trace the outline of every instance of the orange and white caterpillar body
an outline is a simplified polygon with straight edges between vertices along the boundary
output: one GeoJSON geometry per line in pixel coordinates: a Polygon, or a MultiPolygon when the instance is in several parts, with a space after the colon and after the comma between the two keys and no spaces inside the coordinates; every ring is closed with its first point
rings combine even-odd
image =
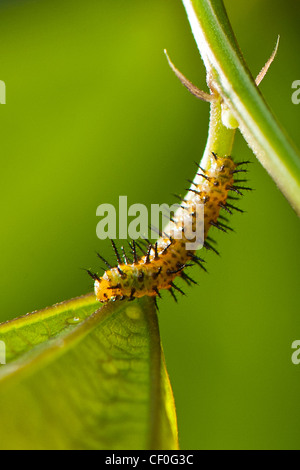
{"type": "Polygon", "coordinates": [[[219,212],[223,210],[230,214],[235,210],[242,212],[242,210],[228,203],[228,199],[237,199],[228,195],[232,191],[240,195],[242,190],[251,189],[236,184],[244,181],[235,179],[236,173],[247,171],[237,167],[248,162],[235,163],[230,156],[220,157],[212,152],[209,170],[200,169],[187,195],[181,202],[173,218],[156,243],[150,243],[148,239],[143,256],[137,256],[137,249],[138,243],[133,240],[131,246],[133,260],[129,260],[123,248],[122,259],[113,241],[112,242],[118,263],[116,267],[112,267],[99,255],[100,259],[105,262],[108,268],[102,277],[88,270],[89,275],[94,279],[94,288],[96,297],[99,302],[105,303],[111,300],[131,300],[145,296],[160,297],[160,290],[168,290],[176,300],[174,289],[184,294],[182,290],[174,284],[174,280],[179,277],[183,279],[188,283],[196,283],[185,273],[185,268],[195,264],[206,270],[203,264],[204,260],[196,255],[196,250],[186,249],[190,240],[186,238],[182,228],[184,223],[188,221],[194,232],[198,229],[202,230],[204,248],[216,251],[210,243],[209,230],[213,227],[225,232],[232,229],[223,223],[225,218],[219,212]],[[195,208],[197,204],[202,204],[204,208],[204,219],[197,220],[195,208]],[[180,237],[176,236],[178,231],[182,232],[180,237]],[[196,224],[204,224],[198,228],[196,224]]]}
{"type": "MultiPolygon", "coordinates": [[[[133,261],[129,261],[124,250],[122,260],[113,241],[112,242],[118,263],[116,267],[111,266],[99,255],[109,268],[102,277],[88,270],[89,275],[94,279],[94,288],[96,297],[99,302],[104,303],[113,300],[124,299],[131,300],[145,296],[150,296],[156,300],[162,290],[168,290],[176,300],[174,289],[182,293],[181,289],[173,283],[178,276],[188,283],[195,282],[186,274],[185,269],[193,264],[197,264],[206,271],[203,265],[204,260],[196,256],[196,249],[190,249],[190,238],[182,227],[188,225],[190,229],[189,234],[202,232],[202,244],[204,248],[212,250],[219,254],[210,243],[209,230],[213,227],[225,232],[232,229],[222,222],[228,220],[220,213],[223,209],[230,215],[234,210],[244,212],[235,205],[228,203],[228,199],[238,199],[228,194],[232,191],[242,196],[242,191],[252,189],[241,185],[245,180],[239,180],[235,178],[236,174],[248,171],[239,166],[250,162],[234,162],[230,156],[217,155],[213,152],[209,153],[207,149],[212,147],[227,148],[216,143],[216,136],[220,136],[220,130],[217,126],[222,126],[222,132],[229,130],[231,138],[227,143],[229,153],[232,146],[233,133],[239,124],[235,116],[214,88],[212,81],[208,80],[210,94],[204,92],[192,84],[174,65],[165,51],[169,65],[177,77],[190,92],[200,100],[211,103],[211,115],[215,118],[210,120],[210,126],[208,141],[202,161],[205,161],[205,170],[199,166],[200,171],[196,176],[189,191],[186,196],[180,203],[179,207],[174,216],[156,243],[147,242],[145,251],[141,256],[137,255],[136,247],[140,245],[134,241],[131,246],[133,261]],[[202,205],[204,212],[203,217],[199,220],[197,216],[197,205],[202,205]]],[[[279,41],[279,36],[274,51],[256,78],[255,82],[258,86],[266,74],[276,55],[279,41]]]]}

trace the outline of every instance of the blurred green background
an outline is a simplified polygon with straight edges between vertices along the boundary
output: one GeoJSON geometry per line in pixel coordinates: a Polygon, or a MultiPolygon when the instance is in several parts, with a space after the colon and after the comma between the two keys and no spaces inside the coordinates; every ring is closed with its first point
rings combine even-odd
{"type": "MultiPolygon", "coordinates": [[[[199,161],[206,142],[209,108],[189,94],[170,71],[163,53],[165,47],[180,71],[205,90],[205,72],[180,0],[125,1],[13,0],[0,2],[0,79],[6,81],[7,104],[1,106],[0,170],[1,214],[0,248],[1,321],[92,291],[92,283],[82,268],[99,269],[95,250],[113,261],[110,243],[96,238],[96,207],[102,203],[118,204],[118,195],[128,195],[128,204],[174,203],[173,192],[185,194],[186,178],[192,179],[195,171],[194,160],[199,161]]],[[[189,296],[175,304],[167,294],[160,303],[159,319],[164,350],[177,408],[181,449],[300,449],[300,367],[291,363],[291,343],[300,337],[299,294],[299,219],[238,134],[233,155],[240,160],[251,159],[250,184],[255,190],[239,203],[246,213],[233,215],[232,225],[236,233],[230,235],[215,233],[221,255],[205,254],[209,276],[194,268],[192,273],[201,286],[185,289],[189,296]]],[[[225,4],[239,43],[253,75],[257,74],[273,49],[278,33],[281,37],[278,55],[261,87],[266,100],[295,143],[300,147],[299,121],[300,107],[291,103],[291,83],[300,78],[299,55],[300,35],[299,24],[300,4],[292,0],[248,0],[228,0],[225,4]]]]}

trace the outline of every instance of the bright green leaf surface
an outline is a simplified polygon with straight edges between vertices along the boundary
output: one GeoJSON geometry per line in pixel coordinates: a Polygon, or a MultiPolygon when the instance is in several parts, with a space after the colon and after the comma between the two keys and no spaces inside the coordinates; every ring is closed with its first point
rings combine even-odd
{"type": "Polygon", "coordinates": [[[79,324],[83,320],[99,308],[99,304],[92,293],[88,295],[57,304],[53,306],[15,319],[2,324],[0,328],[0,340],[4,341],[6,345],[6,362],[10,362],[22,354],[35,346],[52,338],[64,330],[73,325],[79,324]]]}
{"type": "Polygon", "coordinates": [[[148,299],[133,303],[111,304],[97,309],[93,295],[78,298],[3,324],[0,328],[0,338],[6,345],[9,363],[0,367],[0,412],[1,420],[0,445],[3,449],[177,449],[177,429],[173,397],[163,359],[156,313],[152,302],[148,299]]]}

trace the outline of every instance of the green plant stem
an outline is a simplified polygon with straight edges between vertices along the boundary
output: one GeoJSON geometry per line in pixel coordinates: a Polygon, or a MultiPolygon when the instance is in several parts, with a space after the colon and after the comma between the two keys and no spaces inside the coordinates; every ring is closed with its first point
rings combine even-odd
{"type": "Polygon", "coordinates": [[[206,170],[209,169],[211,158],[212,152],[220,156],[227,156],[231,155],[236,131],[235,129],[229,129],[225,127],[222,123],[221,116],[221,98],[215,100],[210,103],[210,119],[209,126],[208,137],[204,153],[201,161],[200,166],[206,170]]]}
{"type": "Polygon", "coordinates": [[[266,104],[254,82],[240,51],[225,10],[222,0],[182,0],[198,47],[207,71],[208,84],[213,86],[220,95],[233,114],[239,124],[239,128],[251,149],[276,183],[298,215],[300,215],[300,156],[282,130],[266,104]]]}

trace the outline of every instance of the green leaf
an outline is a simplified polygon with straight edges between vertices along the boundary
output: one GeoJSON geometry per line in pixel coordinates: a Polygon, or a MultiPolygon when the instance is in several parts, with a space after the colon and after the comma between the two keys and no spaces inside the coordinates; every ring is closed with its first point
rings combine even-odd
{"type": "Polygon", "coordinates": [[[99,308],[99,304],[95,299],[95,295],[92,293],[68,301],[62,302],[51,307],[22,316],[0,325],[0,340],[4,341],[6,345],[6,362],[10,362],[39,344],[44,342],[64,331],[66,332],[69,327],[78,324],[94,312],[99,308]]]}
{"type": "Polygon", "coordinates": [[[222,97],[224,102],[233,114],[246,141],[262,164],[267,170],[296,212],[300,215],[300,156],[277,122],[264,100],[249,71],[237,43],[225,10],[222,0],[182,0],[187,12],[189,21],[197,44],[206,68],[208,81],[222,97]]]}
{"type": "Polygon", "coordinates": [[[178,449],[176,417],[173,396],[165,366],[160,340],[157,316],[153,302],[149,297],[133,302],[110,303],[100,308],[94,296],[89,294],[0,325],[0,340],[5,342],[8,363],[0,367],[0,448],[8,449],[178,449]]]}

